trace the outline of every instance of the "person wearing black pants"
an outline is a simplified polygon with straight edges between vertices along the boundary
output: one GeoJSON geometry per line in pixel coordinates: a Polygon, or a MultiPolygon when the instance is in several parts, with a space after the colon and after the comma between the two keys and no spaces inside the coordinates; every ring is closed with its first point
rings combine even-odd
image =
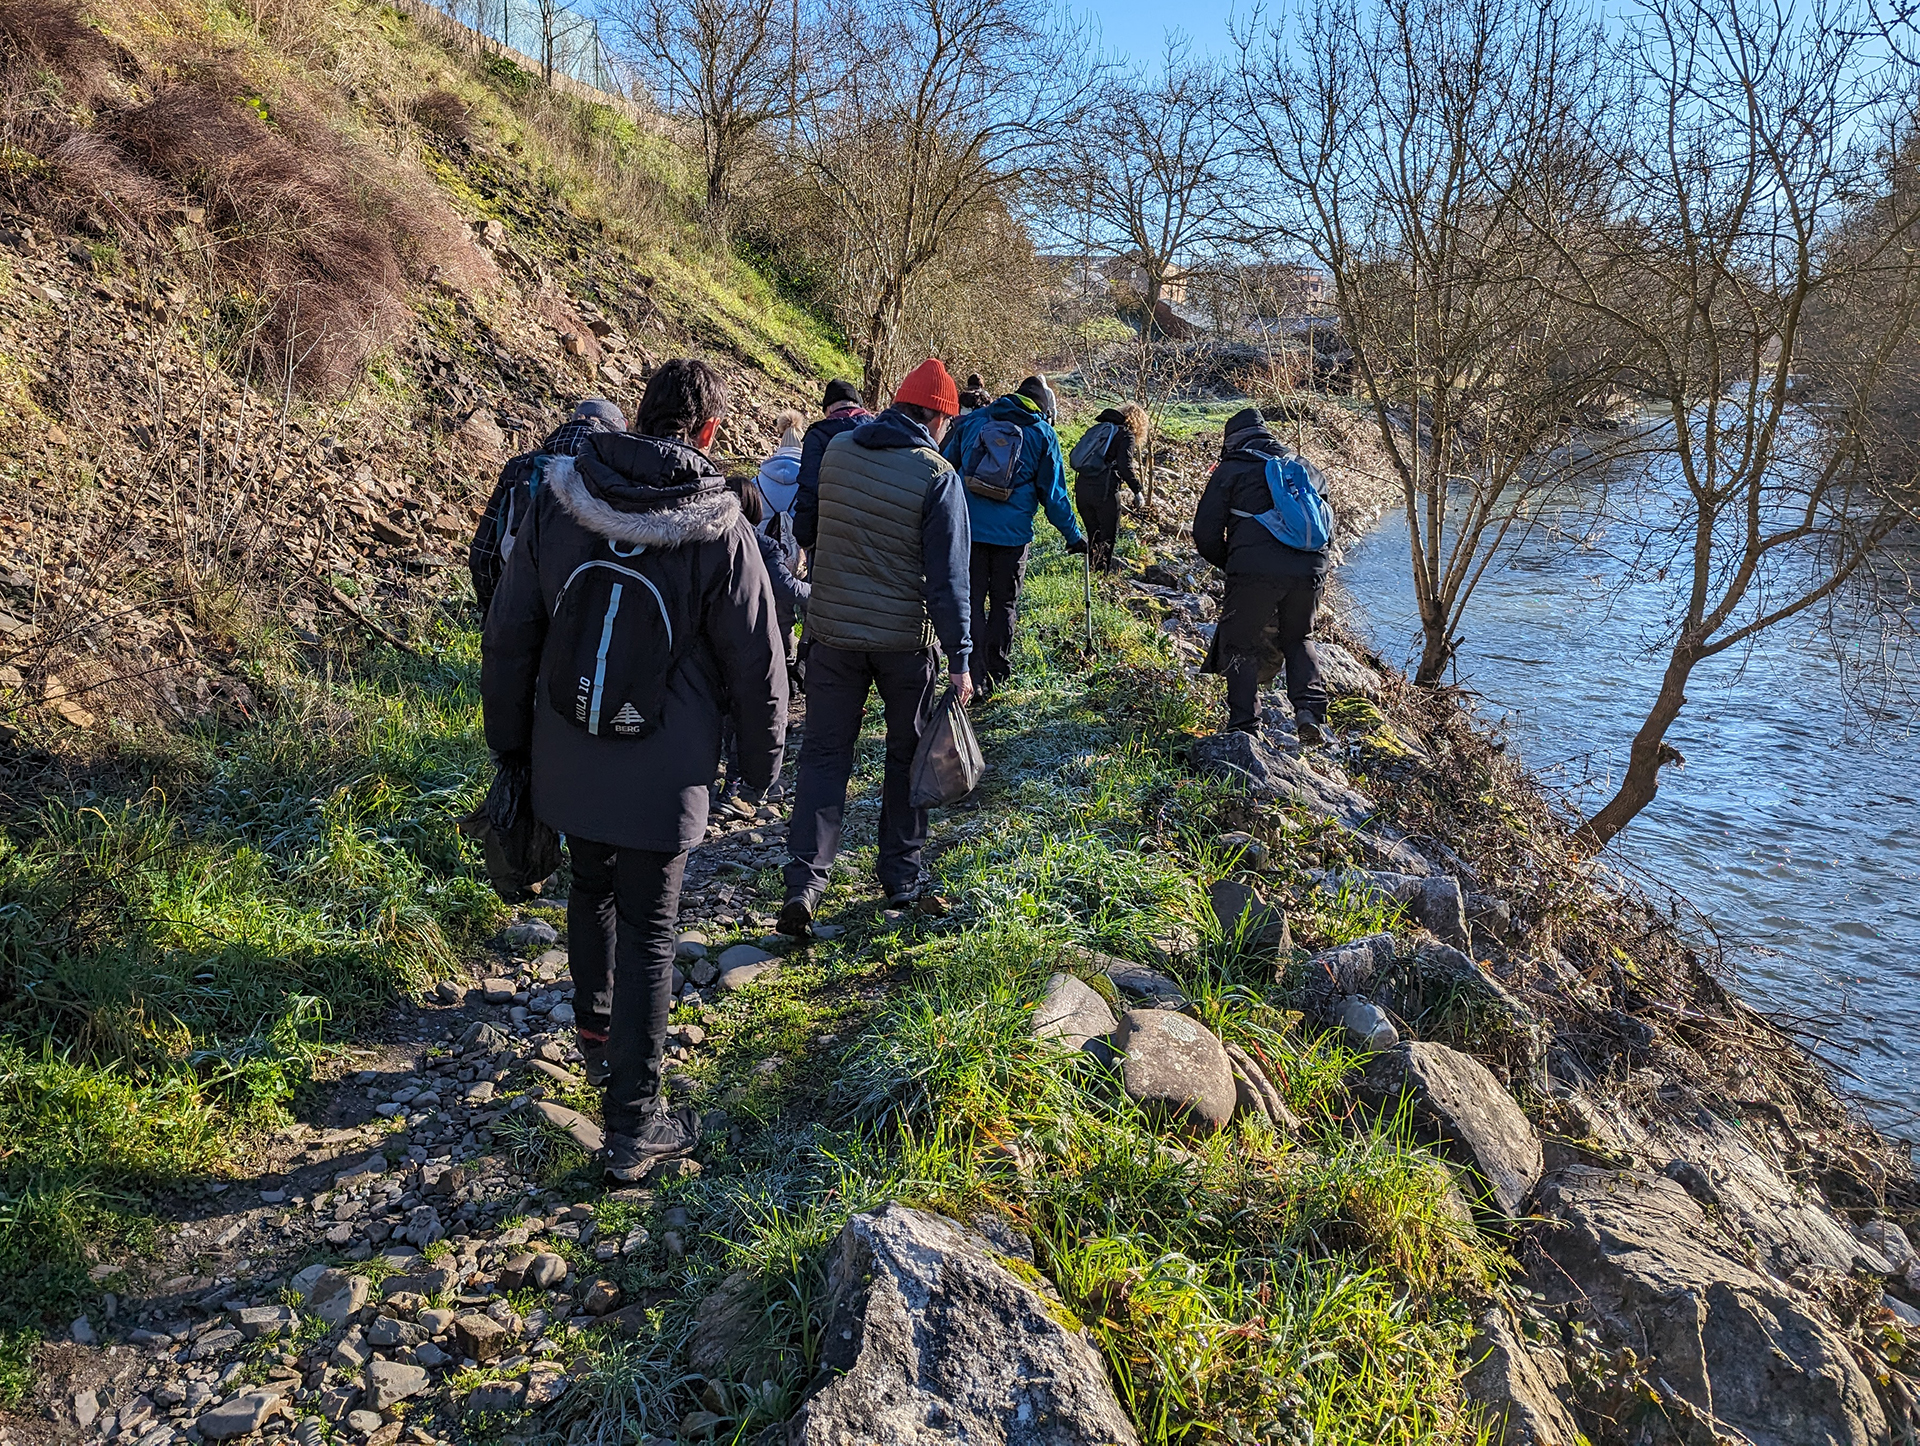
{"type": "Polygon", "coordinates": [[[957,700],[964,707],[971,693],[965,575],[969,553],[969,516],[963,484],[937,448],[958,408],[957,388],[941,362],[931,358],[903,378],[886,412],[828,442],[819,468],[817,526],[806,629],[812,644],[807,673],[808,718],[798,766],[779,933],[808,937],[840,844],[843,812],[866,700],[877,686],[884,710],[887,737],[876,871],[890,905],[901,906],[922,894],[921,854],[928,828],[927,811],[911,805],[911,769],[918,742],[934,708],[941,649],[957,700]]]}
{"type": "Polygon", "coordinates": [[[604,1107],[609,1118],[640,1115],[660,1095],[667,1020],[672,1006],[672,983],[679,900],[688,854],[617,848],[581,839],[568,838],[571,884],[567,907],[570,972],[575,986],[576,1025],[583,1041],[599,1040],[604,1053],[603,1081],[610,1092],[604,1107]]]}
{"type": "Polygon", "coordinates": [[[831,862],[839,850],[844,806],[869,689],[877,688],[884,711],[886,749],[878,833],[877,879],[890,899],[913,893],[920,875],[920,856],[928,831],[928,810],[911,805],[910,773],[918,742],[934,710],[939,673],[937,652],[862,652],[817,643],[811,654],[805,741],[797,773],[786,882],[789,893],[818,898],[826,889],[831,862]]]}
{"type": "Polygon", "coordinates": [[[1111,425],[1113,432],[1099,456],[1077,470],[1073,498],[1088,539],[1091,567],[1102,572],[1114,572],[1118,566],[1116,553],[1121,511],[1118,491],[1123,485],[1130,489],[1135,507],[1139,507],[1143,493],[1137,467],[1150,422],[1143,408],[1132,402],[1101,410],[1093,426],[1111,425]]]}
{"type": "Polygon", "coordinates": [[[779,773],[789,695],[778,608],[754,530],[706,452],[727,405],[723,380],[706,363],[678,358],[664,363],[648,381],[633,433],[594,434],[577,455],[551,459],[492,599],[482,644],[482,698],[487,744],[499,760],[529,767],[534,815],[567,839],[573,882],[568,904],[568,942],[580,1044],[590,1082],[603,1084],[608,1182],[635,1185],[659,1162],[692,1150],[700,1135],[692,1108],[669,1109],[662,1074],[680,891],[688,852],[704,837],[724,717],[735,731],[742,787],[756,805],[779,773]],[[608,569],[620,579],[603,603],[564,607],[574,580],[608,569]],[[551,682],[592,667],[592,708],[548,693],[551,682]],[[641,714],[629,689],[634,676],[659,687],[641,714]],[[651,602],[660,622],[637,629],[651,602]]]}
{"type": "Polygon", "coordinates": [[[1267,459],[1295,456],[1269,431],[1257,409],[1238,412],[1225,425],[1222,454],[1197,505],[1192,530],[1197,552],[1227,574],[1224,608],[1202,671],[1226,676],[1231,729],[1259,734],[1258,690],[1283,670],[1301,744],[1322,744],[1332,740],[1325,727],[1328,697],[1309,636],[1330,562],[1326,552],[1308,552],[1283,544],[1259,518],[1274,506],[1266,474],[1267,459]]]}
{"type": "Polygon", "coordinates": [[[971,631],[974,642],[973,677],[976,689],[984,694],[991,693],[1012,676],[1011,654],[1021,592],[1031,544],[1013,546],[976,542],[972,543],[970,561],[971,631]]]}

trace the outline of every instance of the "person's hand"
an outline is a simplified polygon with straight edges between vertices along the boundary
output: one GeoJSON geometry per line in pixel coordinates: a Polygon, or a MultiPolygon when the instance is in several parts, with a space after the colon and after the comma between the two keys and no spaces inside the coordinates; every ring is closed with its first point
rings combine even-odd
{"type": "Polygon", "coordinates": [[[1088,550],[1088,543],[1084,537],[1077,537],[1066,544],[1065,551],[1071,555],[1085,554],[1088,550]]]}
{"type": "Polygon", "coordinates": [[[1136,488],[1132,490],[1132,507],[1137,510],[1143,505],[1143,494],[1140,489],[1136,488]]]}
{"type": "Polygon", "coordinates": [[[964,709],[969,703],[974,691],[970,673],[963,671],[950,674],[950,683],[955,693],[958,704],[964,709]]]}

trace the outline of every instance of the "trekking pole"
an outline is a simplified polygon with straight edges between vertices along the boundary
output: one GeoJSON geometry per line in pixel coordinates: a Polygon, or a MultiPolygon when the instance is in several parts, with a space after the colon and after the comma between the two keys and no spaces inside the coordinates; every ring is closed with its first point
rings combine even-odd
{"type": "Polygon", "coordinates": [[[1094,638],[1091,593],[1091,549],[1090,544],[1083,553],[1083,588],[1085,608],[1088,659],[1091,663],[1094,649],[1094,638]]]}

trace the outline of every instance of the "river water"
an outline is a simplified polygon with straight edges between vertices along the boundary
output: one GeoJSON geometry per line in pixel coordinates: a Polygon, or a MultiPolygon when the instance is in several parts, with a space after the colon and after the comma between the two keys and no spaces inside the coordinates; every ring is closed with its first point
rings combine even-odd
{"type": "MultiPolygon", "coordinates": [[[[1766,633],[1752,653],[1716,659],[1695,672],[1685,709],[1669,736],[1687,765],[1664,770],[1659,795],[1609,850],[1615,865],[1657,891],[1672,887],[1709,918],[1729,950],[1734,985],[1751,1003],[1810,1023],[1816,1047],[1883,1130],[1920,1139],[1920,735],[1908,706],[1862,706],[1844,681],[1842,657],[1865,633],[1826,618],[1802,617],[1766,633]]],[[[1457,681],[1480,695],[1489,721],[1502,716],[1524,762],[1587,811],[1609,796],[1665,662],[1647,647],[1660,622],[1656,598],[1620,585],[1623,566],[1603,553],[1537,535],[1481,581],[1464,623],[1457,681]]],[[[1348,554],[1340,574],[1381,654],[1396,663],[1414,657],[1420,630],[1410,587],[1405,518],[1392,513],[1348,554]]]]}

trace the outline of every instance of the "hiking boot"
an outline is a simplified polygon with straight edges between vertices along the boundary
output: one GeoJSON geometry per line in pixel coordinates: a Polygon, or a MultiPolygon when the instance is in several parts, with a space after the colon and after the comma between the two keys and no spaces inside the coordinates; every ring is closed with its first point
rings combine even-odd
{"type": "Polygon", "coordinates": [[[580,1046],[583,1058],[583,1069],[588,1085],[595,1088],[604,1087],[609,1076],[610,1068],[607,1059],[607,1047],[605,1042],[590,1043],[583,1040],[580,1046]]]}
{"type": "Polygon", "coordinates": [[[604,1183],[615,1187],[638,1185],[660,1163],[689,1154],[700,1139],[699,1117],[691,1106],[685,1106],[673,1111],[658,1109],[649,1116],[634,1134],[607,1133],[607,1160],[603,1170],[604,1183]]]}
{"type": "Polygon", "coordinates": [[[1295,720],[1301,747],[1330,747],[1337,743],[1337,738],[1321,719],[1310,713],[1298,713],[1295,720]]]}
{"type": "Polygon", "coordinates": [[[716,811],[727,818],[742,821],[752,821],[757,817],[758,801],[749,801],[736,786],[729,788],[719,801],[716,811]]]}
{"type": "Polygon", "coordinates": [[[816,899],[808,894],[800,894],[787,899],[776,920],[774,927],[776,932],[794,938],[803,939],[811,937],[816,899]]]}
{"type": "Polygon", "coordinates": [[[927,906],[927,899],[936,900],[941,914],[946,911],[946,902],[932,892],[930,880],[923,874],[908,884],[888,890],[886,899],[887,907],[897,909],[918,905],[922,912],[932,912],[927,906]]]}

